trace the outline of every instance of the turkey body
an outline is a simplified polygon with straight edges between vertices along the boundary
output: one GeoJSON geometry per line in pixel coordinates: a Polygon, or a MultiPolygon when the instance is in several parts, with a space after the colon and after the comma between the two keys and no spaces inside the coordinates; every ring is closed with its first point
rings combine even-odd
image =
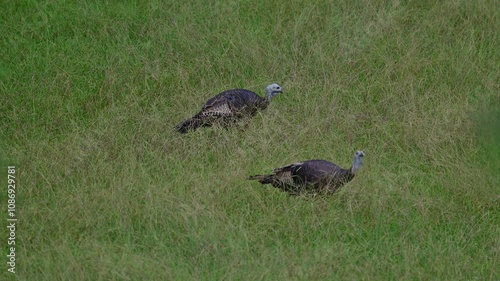
{"type": "Polygon", "coordinates": [[[272,174],[250,176],[248,180],[256,180],[263,184],[269,184],[281,190],[294,195],[303,194],[322,194],[333,193],[345,184],[349,182],[354,178],[356,173],[362,165],[364,154],[362,151],[355,151],[353,164],[350,169],[344,169],[331,162],[324,160],[309,160],[295,163],[275,169],[272,174]]]}
{"type": "Polygon", "coordinates": [[[253,92],[245,89],[233,89],[225,91],[210,99],[205,103],[199,113],[177,125],[176,128],[180,133],[186,133],[190,130],[194,130],[200,127],[207,126],[211,126],[216,123],[227,125],[235,122],[246,117],[254,117],[258,111],[267,108],[270,102],[270,99],[259,96],[253,92]]]}

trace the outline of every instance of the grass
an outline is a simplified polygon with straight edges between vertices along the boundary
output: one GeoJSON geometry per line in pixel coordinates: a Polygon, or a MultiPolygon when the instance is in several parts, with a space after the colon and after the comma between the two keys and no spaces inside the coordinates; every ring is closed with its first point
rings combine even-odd
{"type": "MultiPolygon", "coordinates": [[[[0,43],[1,56],[0,153],[2,166],[16,165],[18,175],[17,204],[19,219],[16,235],[17,273],[12,276],[3,265],[1,280],[146,280],[500,280],[500,204],[499,28],[498,8],[494,1],[292,1],[225,1],[221,3],[186,1],[67,2],[55,1],[6,1],[0,13],[4,23],[0,43]],[[320,158],[348,167],[357,148],[367,153],[359,176],[332,196],[313,199],[289,196],[270,187],[247,181],[245,177],[296,161],[320,158]],[[244,87],[262,94],[264,86],[272,82],[280,83],[286,92],[274,99],[270,107],[247,123],[228,130],[214,127],[179,136],[172,127],[196,112],[208,98],[227,88],[244,87]]],[[[0,196],[2,207],[8,199],[5,191],[0,196]]],[[[7,229],[2,227],[1,237],[8,237],[7,229]]],[[[1,249],[7,252],[6,238],[1,249]]]]}

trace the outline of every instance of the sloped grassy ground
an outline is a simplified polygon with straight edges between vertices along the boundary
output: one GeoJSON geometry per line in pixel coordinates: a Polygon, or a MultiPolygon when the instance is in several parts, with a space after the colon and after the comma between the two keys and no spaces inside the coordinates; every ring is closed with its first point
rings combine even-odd
{"type": "MultiPolygon", "coordinates": [[[[2,269],[2,280],[143,280],[500,280],[500,192],[499,13],[494,1],[271,1],[224,1],[217,4],[194,0],[181,3],[177,1],[117,2],[5,1],[0,13],[4,23],[0,37],[1,141],[2,166],[17,165],[17,274],[13,276],[2,269]],[[293,197],[245,178],[296,161],[321,158],[348,168],[355,150],[365,151],[365,164],[357,177],[333,196],[316,198],[293,197]],[[275,99],[270,107],[250,121],[229,129],[209,128],[181,136],[172,129],[177,123],[197,112],[206,99],[228,88],[244,87],[262,94],[266,84],[279,82],[286,92],[275,99]]],[[[3,191],[0,197],[4,212],[8,195],[3,191]]],[[[2,240],[3,253],[7,253],[7,239],[2,240]]],[[[8,237],[7,229],[2,226],[1,237],[8,237]]],[[[5,168],[0,177],[6,186],[5,168]]]]}

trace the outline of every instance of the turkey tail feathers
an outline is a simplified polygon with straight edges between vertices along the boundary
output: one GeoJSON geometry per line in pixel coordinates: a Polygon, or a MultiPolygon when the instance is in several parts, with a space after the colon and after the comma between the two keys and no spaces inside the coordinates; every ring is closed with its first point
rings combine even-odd
{"type": "Polygon", "coordinates": [[[254,175],[249,177],[248,180],[257,180],[262,184],[271,184],[273,181],[273,175],[254,175]]]}
{"type": "Polygon", "coordinates": [[[175,127],[178,132],[182,133],[186,133],[190,130],[194,130],[198,128],[199,127],[203,126],[204,122],[201,119],[197,118],[191,118],[182,122],[175,127]]]}

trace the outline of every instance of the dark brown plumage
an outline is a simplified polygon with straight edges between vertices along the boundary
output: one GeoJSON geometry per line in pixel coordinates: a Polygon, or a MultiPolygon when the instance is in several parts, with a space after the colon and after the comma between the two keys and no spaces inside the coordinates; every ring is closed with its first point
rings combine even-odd
{"type": "Polygon", "coordinates": [[[354,156],[354,162],[350,169],[344,169],[331,162],[323,160],[311,160],[295,163],[282,167],[273,170],[273,174],[261,175],[257,175],[249,177],[250,180],[257,180],[263,184],[270,184],[279,189],[294,195],[305,193],[322,194],[335,192],[339,188],[353,179],[357,171],[361,167],[364,154],[362,151],[357,151],[354,156]]]}
{"type": "Polygon", "coordinates": [[[244,89],[239,89],[227,90],[208,100],[202,108],[201,111],[192,117],[182,122],[176,126],[176,130],[182,133],[186,133],[190,130],[194,130],[203,126],[210,126],[216,123],[227,125],[235,122],[245,117],[253,117],[260,110],[266,109],[273,97],[282,91],[280,86],[276,84],[272,84],[266,87],[266,97],[261,97],[251,91],[244,89]]]}

